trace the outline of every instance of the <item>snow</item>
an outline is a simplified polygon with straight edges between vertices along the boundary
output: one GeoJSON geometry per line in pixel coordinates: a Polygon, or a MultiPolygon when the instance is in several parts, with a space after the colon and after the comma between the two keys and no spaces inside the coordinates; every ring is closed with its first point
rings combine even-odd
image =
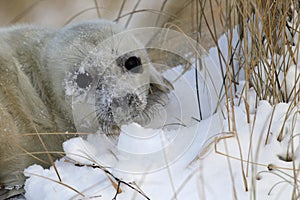
{"type": "MultiPolygon", "coordinates": [[[[114,189],[103,170],[85,166],[83,167],[77,167],[69,160],[75,160],[80,163],[91,164],[90,159],[98,164],[102,162],[101,166],[114,165],[111,171],[115,176],[127,182],[135,182],[150,199],[170,199],[175,194],[181,199],[186,198],[187,194],[192,199],[197,199],[198,194],[191,191],[196,191],[197,187],[192,181],[184,180],[191,176],[194,180],[195,169],[187,167],[197,155],[201,148],[201,143],[203,143],[203,137],[199,134],[193,139],[191,145],[189,135],[198,126],[198,133],[202,133],[205,129],[211,133],[217,131],[216,127],[208,130],[210,120],[205,120],[199,126],[195,125],[184,129],[183,131],[186,136],[186,143],[182,139],[169,145],[162,142],[166,142],[168,135],[177,131],[166,131],[165,136],[162,130],[158,130],[157,134],[155,130],[143,128],[136,124],[129,125],[122,128],[122,132],[118,144],[118,162],[113,158],[117,155],[112,154],[107,151],[106,155],[98,153],[99,149],[92,146],[99,144],[99,140],[103,142],[103,135],[92,135],[86,140],[79,138],[74,138],[64,143],[64,149],[68,157],[55,162],[63,183],[72,187],[77,190],[82,192],[86,197],[101,196],[99,199],[112,199],[115,193],[114,189]],[[137,143],[140,139],[134,138],[128,139],[126,133],[135,130],[143,131],[144,141],[137,143]],[[174,146],[174,144],[185,146],[186,150],[179,146],[174,146]],[[161,145],[168,145],[164,150],[161,145]],[[149,135],[154,136],[148,139],[149,135]],[[176,152],[175,148],[179,149],[176,152]]],[[[63,185],[57,183],[58,179],[55,171],[53,167],[43,170],[41,166],[35,165],[25,169],[25,174],[30,177],[26,182],[26,199],[81,199],[82,197],[73,190],[63,185]]],[[[142,196],[126,186],[121,185],[122,193],[118,195],[118,199],[143,199],[142,196]]],[[[219,120],[218,114],[211,119],[219,120]]],[[[184,137],[180,134],[179,138],[184,137]]]]}
{"type": "MultiPolygon", "coordinates": [[[[213,153],[203,160],[201,164],[203,170],[202,172],[203,180],[210,180],[205,183],[207,199],[233,199],[233,186],[237,193],[237,199],[245,199],[250,198],[251,192],[246,192],[244,186],[242,176],[242,170],[245,174],[248,169],[247,182],[250,191],[256,189],[256,197],[260,199],[291,199],[291,196],[293,187],[289,184],[293,182],[293,170],[292,162],[286,162],[279,159],[278,155],[285,156],[284,152],[287,148],[288,141],[282,142],[277,141],[277,137],[283,122],[289,105],[281,103],[275,108],[265,101],[261,101],[257,109],[256,122],[253,129],[253,135],[251,135],[250,127],[254,124],[248,124],[245,114],[245,110],[240,106],[235,111],[236,118],[238,119],[237,128],[238,137],[233,137],[218,143],[217,148],[218,153],[213,153]],[[270,137],[265,145],[268,128],[266,126],[270,120],[273,109],[275,109],[270,130],[270,137]],[[221,152],[234,158],[229,160],[232,174],[229,173],[229,164],[226,157],[221,155],[221,152]],[[268,193],[275,184],[286,179],[287,181],[277,186],[268,196],[268,193]],[[211,170],[212,165],[217,166],[217,171],[211,170]],[[276,169],[268,170],[269,166],[276,166],[276,169]],[[238,145],[238,139],[242,148],[240,152],[238,145]],[[244,161],[241,168],[241,154],[244,161]],[[225,191],[232,191],[228,194],[224,194],[225,191]],[[246,160],[250,162],[248,167],[246,160]],[[218,177],[218,179],[212,179],[212,177],[218,177]],[[222,188],[225,184],[228,188],[222,188]],[[247,157],[250,152],[250,158],[247,157]],[[251,146],[250,151],[247,149],[251,146]],[[233,180],[230,179],[233,175],[233,180]],[[251,179],[255,180],[252,183],[251,179]]],[[[299,132],[299,126],[292,131],[285,132],[287,141],[293,133],[299,132]]],[[[290,121],[285,126],[291,126],[290,121]]],[[[295,163],[299,162],[297,157],[295,163]]],[[[224,125],[226,131],[226,122],[224,125]]]]}
{"type": "MultiPolygon", "coordinates": [[[[195,139],[184,151],[173,157],[177,152],[173,149],[163,151],[161,155],[156,152],[151,156],[154,150],[162,150],[161,142],[167,140],[168,135],[175,131],[166,131],[165,138],[161,139],[164,134],[162,129],[157,131],[143,128],[136,124],[122,127],[123,132],[117,145],[119,149],[118,162],[114,159],[115,155],[108,152],[105,156],[97,157],[99,149],[95,148],[99,141],[103,140],[103,135],[93,135],[86,140],[79,138],[74,138],[64,143],[64,148],[68,157],[55,162],[64,185],[57,183],[58,179],[53,167],[44,170],[41,166],[35,165],[25,169],[25,174],[30,177],[26,182],[26,199],[83,199],[80,195],[66,186],[67,185],[83,193],[85,197],[102,196],[98,199],[112,199],[116,192],[106,175],[101,169],[85,166],[79,167],[74,165],[70,160],[75,160],[80,163],[91,164],[90,159],[101,166],[114,165],[114,168],[108,168],[115,176],[129,183],[135,183],[151,199],[210,199],[234,199],[234,189],[238,199],[247,199],[254,193],[245,191],[242,173],[248,170],[247,181],[249,191],[255,187],[256,195],[259,199],[274,199],[291,198],[293,177],[293,170],[286,170],[293,168],[293,163],[280,160],[278,155],[285,156],[289,137],[291,133],[296,133],[300,131],[299,125],[292,131],[288,129],[282,143],[278,142],[277,138],[289,105],[283,103],[273,107],[265,101],[261,101],[258,106],[253,135],[250,128],[253,124],[248,124],[246,119],[244,105],[235,107],[235,115],[238,120],[237,127],[238,138],[234,135],[227,133],[227,120],[221,120],[218,113],[209,118],[200,122],[195,139]],[[209,136],[220,133],[218,137],[233,136],[217,143],[217,153],[212,146],[207,146],[208,152],[204,155],[199,155],[204,140],[201,136],[209,126],[209,136]],[[132,131],[144,132],[140,134],[147,137],[141,143],[137,143],[140,138],[135,140],[124,133],[132,131]],[[272,111],[275,109],[270,130],[270,136],[266,146],[265,143],[268,129],[265,125],[270,121],[272,111]],[[275,184],[281,182],[284,177],[287,181],[275,187],[269,195],[267,194],[275,184]],[[279,167],[272,170],[268,170],[269,165],[279,167]],[[232,160],[221,154],[231,155],[232,160]],[[241,167],[241,154],[244,161],[241,167]],[[238,139],[242,148],[238,148],[238,139]],[[247,149],[252,145],[250,151],[247,149]],[[250,162],[249,167],[246,161],[250,162]],[[198,160],[193,160],[199,156],[198,160]],[[211,121],[214,125],[210,126],[211,121]],[[103,164],[99,163],[105,160],[103,164]]],[[[146,199],[142,196],[124,184],[120,186],[123,192],[119,194],[117,199],[146,199]]],[[[291,128],[291,122],[296,110],[287,121],[286,125],[287,129],[291,128]]],[[[188,134],[194,127],[183,128],[184,134],[188,134]]],[[[183,144],[185,140],[185,136],[180,136],[183,144]]],[[[252,122],[255,114],[251,114],[252,122]]],[[[299,162],[297,154],[295,162],[299,162]]],[[[300,145],[297,141],[295,148],[300,145]]]]}
{"type": "MultiPolygon", "coordinates": [[[[117,200],[140,199],[185,199],[221,199],[225,200],[238,199],[292,199],[294,178],[294,169],[299,166],[299,138],[296,134],[300,132],[299,114],[298,107],[291,109],[291,103],[282,103],[272,106],[266,101],[260,101],[255,108],[255,91],[249,90],[250,122],[247,122],[246,107],[243,101],[239,104],[239,92],[234,102],[234,110],[230,110],[229,115],[224,117],[220,112],[213,113],[217,100],[211,101],[215,94],[212,90],[213,86],[203,87],[208,83],[201,71],[200,83],[201,93],[210,95],[202,95],[202,105],[205,118],[199,122],[190,117],[196,118],[199,114],[196,99],[187,97],[194,97],[195,91],[191,77],[195,77],[192,69],[174,84],[175,91],[170,95],[171,101],[158,117],[163,117],[163,122],[172,123],[180,115],[179,121],[186,125],[167,128],[144,128],[137,124],[126,125],[121,127],[121,134],[117,140],[98,133],[89,136],[85,139],[79,137],[68,140],[63,145],[66,157],[54,162],[60,177],[60,181],[53,166],[46,170],[36,164],[25,169],[25,175],[29,177],[25,182],[26,198],[31,200],[50,199],[113,199],[116,193],[117,178],[123,181],[120,185],[121,192],[117,196],[117,200]],[[236,121],[236,132],[229,132],[228,119],[234,114],[236,121]],[[295,154],[294,162],[286,162],[287,151],[295,154]],[[278,137],[283,133],[282,141],[278,141],[278,137]],[[75,163],[81,165],[76,167],[75,163]],[[129,185],[137,189],[132,189],[129,185]]],[[[179,75],[182,69],[178,68],[164,74],[169,80],[179,75]]],[[[217,48],[212,48],[209,53],[210,58],[217,61],[217,48]]],[[[219,89],[223,79],[212,78],[219,89]]],[[[226,39],[224,35],[220,40],[223,44],[226,39]]],[[[241,80],[240,87],[244,84],[241,80]]],[[[224,43],[224,49],[228,49],[224,43]]],[[[213,61],[207,59],[208,63],[213,61]]]]}

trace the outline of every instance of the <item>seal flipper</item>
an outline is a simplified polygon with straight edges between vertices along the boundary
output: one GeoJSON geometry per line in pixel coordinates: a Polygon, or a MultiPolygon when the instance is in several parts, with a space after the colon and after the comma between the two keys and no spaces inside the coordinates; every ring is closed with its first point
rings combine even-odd
{"type": "Polygon", "coordinates": [[[20,197],[18,196],[22,197],[25,191],[23,188],[17,190],[15,189],[10,190],[2,188],[0,190],[0,199],[10,199],[16,197],[20,197]]]}

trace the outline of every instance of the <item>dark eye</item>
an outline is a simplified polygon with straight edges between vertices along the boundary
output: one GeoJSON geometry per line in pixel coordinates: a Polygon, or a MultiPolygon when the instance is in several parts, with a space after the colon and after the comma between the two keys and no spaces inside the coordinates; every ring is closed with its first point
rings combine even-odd
{"type": "Polygon", "coordinates": [[[76,80],[77,86],[81,88],[85,88],[89,87],[92,81],[93,80],[91,75],[89,73],[85,72],[86,73],[78,73],[77,76],[76,80]]]}
{"type": "Polygon", "coordinates": [[[140,58],[135,56],[132,56],[127,59],[126,60],[124,64],[125,68],[129,71],[136,73],[137,73],[141,72],[142,68],[141,58],[140,60],[140,58]]]}

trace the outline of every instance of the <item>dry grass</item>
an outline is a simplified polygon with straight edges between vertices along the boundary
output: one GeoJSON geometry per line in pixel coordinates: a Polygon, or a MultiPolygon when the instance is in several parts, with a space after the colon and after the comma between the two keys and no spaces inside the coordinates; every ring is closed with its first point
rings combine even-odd
{"type": "MultiPolygon", "coordinates": [[[[298,13],[299,11],[299,1],[281,0],[278,1],[266,0],[267,1],[249,0],[244,1],[236,0],[229,2],[225,1],[221,3],[228,3],[228,9],[221,12],[216,18],[227,23],[229,30],[226,34],[228,43],[232,45],[228,48],[228,59],[224,61],[226,70],[225,81],[226,107],[228,115],[228,126],[230,131],[236,139],[239,145],[239,134],[236,128],[236,121],[234,111],[235,107],[233,99],[235,97],[237,85],[241,80],[245,80],[245,84],[240,97],[244,103],[248,122],[251,126],[249,142],[248,154],[247,158],[243,158],[241,147],[240,150],[240,158],[234,158],[228,153],[221,153],[233,159],[237,159],[241,161],[242,176],[244,177],[244,187],[246,191],[250,190],[253,199],[257,199],[255,185],[256,177],[248,177],[248,171],[252,166],[252,170],[257,170],[256,166],[262,165],[256,162],[260,149],[252,149],[252,137],[254,126],[256,122],[256,111],[251,121],[249,116],[254,114],[249,112],[249,89],[254,88],[256,95],[256,103],[260,100],[267,100],[275,109],[277,104],[282,102],[286,102],[290,103],[280,133],[277,138],[279,144],[286,134],[291,137],[289,145],[291,149],[287,150],[287,154],[284,160],[293,162],[293,168],[283,169],[279,166],[274,167],[283,172],[293,170],[293,176],[287,178],[284,182],[289,183],[294,187],[292,199],[299,199],[298,182],[298,176],[299,166],[297,166],[294,155],[295,150],[294,146],[295,131],[286,132],[286,122],[292,115],[296,124],[297,117],[293,110],[299,105],[299,73],[297,69],[293,72],[293,76],[288,76],[293,65],[298,65],[298,57],[299,41],[297,37],[299,25],[298,13]],[[236,18],[238,23],[239,39],[237,45],[232,44],[233,31],[236,18]],[[292,87],[288,85],[292,78],[293,82],[292,87]],[[256,157],[250,157],[255,153],[256,157]],[[250,182],[252,187],[248,188],[250,182]]],[[[269,124],[265,124],[268,129],[266,138],[268,138],[274,113],[273,111],[269,124]]],[[[267,166],[270,172],[274,169],[267,166]]],[[[266,139],[265,145],[269,144],[266,139]]],[[[221,58],[223,53],[219,52],[221,58]]],[[[258,173],[257,171],[252,172],[253,174],[258,173]]],[[[279,183],[276,183],[272,189],[279,183]]]]}

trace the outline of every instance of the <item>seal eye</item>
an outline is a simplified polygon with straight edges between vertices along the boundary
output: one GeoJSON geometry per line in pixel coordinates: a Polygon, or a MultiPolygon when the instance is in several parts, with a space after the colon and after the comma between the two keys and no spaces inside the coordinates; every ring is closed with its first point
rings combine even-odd
{"type": "Polygon", "coordinates": [[[130,57],[126,60],[124,66],[125,64],[125,68],[129,71],[136,73],[137,73],[141,72],[142,66],[141,60],[140,58],[135,56],[132,56],[130,57]]]}
{"type": "Polygon", "coordinates": [[[89,73],[85,72],[86,73],[78,73],[77,76],[76,80],[75,80],[77,84],[77,86],[81,88],[85,88],[89,87],[93,79],[92,78],[89,73]]]}

